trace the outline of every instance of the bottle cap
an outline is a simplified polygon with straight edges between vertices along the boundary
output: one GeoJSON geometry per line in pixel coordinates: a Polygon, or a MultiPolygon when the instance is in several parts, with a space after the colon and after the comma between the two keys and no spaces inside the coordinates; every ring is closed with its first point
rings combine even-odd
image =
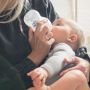
{"type": "Polygon", "coordinates": [[[47,21],[46,25],[47,25],[50,29],[51,25],[53,25],[51,23],[47,18],[41,16],[38,11],[35,10],[31,10],[27,12],[24,17],[24,22],[27,26],[32,28],[35,32],[37,24],[37,21],[45,20],[46,18],[47,21]],[[49,27],[49,26],[50,26],[50,27],[49,27]]]}

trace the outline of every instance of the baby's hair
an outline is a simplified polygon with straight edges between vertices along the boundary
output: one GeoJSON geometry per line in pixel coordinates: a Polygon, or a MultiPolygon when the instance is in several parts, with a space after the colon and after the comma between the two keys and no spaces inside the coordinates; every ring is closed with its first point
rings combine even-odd
{"type": "Polygon", "coordinates": [[[1,20],[0,18],[0,23],[7,23],[12,21],[16,19],[20,14],[23,8],[24,2],[26,0],[0,0],[0,16],[1,20]],[[10,18],[8,20],[6,19],[5,21],[5,18],[10,18]],[[14,14],[13,12],[14,10],[14,14]],[[3,19],[2,20],[2,18],[3,18],[3,19]]]}
{"type": "Polygon", "coordinates": [[[74,30],[74,31],[78,36],[79,37],[77,42],[77,46],[78,48],[82,47],[85,43],[85,37],[83,31],[83,30],[75,21],[71,20],[69,20],[65,19],[64,22],[64,24],[68,25],[68,27],[69,25],[71,29],[74,30]]]}

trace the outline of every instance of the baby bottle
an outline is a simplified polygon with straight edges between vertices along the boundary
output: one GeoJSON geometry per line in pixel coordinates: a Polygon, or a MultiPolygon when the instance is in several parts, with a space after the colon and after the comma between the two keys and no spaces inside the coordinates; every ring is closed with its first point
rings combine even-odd
{"type": "Polygon", "coordinates": [[[52,26],[52,25],[48,18],[42,17],[39,13],[39,12],[35,10],[31,10],[29,11],[28,11],[24,17],[24,23],[29,27],[31,27],[35,32],[37,25],[37,21],[45,20],[46,22],[46,26],[50,28],[50,31],[52,26]]]}

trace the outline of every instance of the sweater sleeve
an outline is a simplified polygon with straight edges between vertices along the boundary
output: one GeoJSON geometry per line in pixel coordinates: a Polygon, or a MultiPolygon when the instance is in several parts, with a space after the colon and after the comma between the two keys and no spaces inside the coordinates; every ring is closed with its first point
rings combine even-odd
{"type": "Polygon", "coordinates": [[[49,77],[51,77],[57,74],[63,69],[65,65],[64,60],[65,57],[68,57],[71,61],[71,59],[75,54],[69,45],[68,45],[64,43],[59,43],[61,44],[57,44],[49,54],[49,56],[46,60],[46,61],[41,67],[46,69],[48,71],[49,75],[49,77]]]}
{"type": "Polygon", "coordinates": [[[66,52],[64,51],[59,51],[61,52],[56,52],[51,56],[48,58],[47,58],[46,62],[42,65],[40,66],[43,68],[47,70],[49,74],[49,77],[51,77],[55,75],[60,72],[63,68],[64,66],[64,62],[63,62],[65,57],[67,56],[66,52]]]}
{"type": "Polygon", "coordinates": [[[32,82],[31,78],[27,76],[27,73],[36,68],[37,67],[30,59],[26,58],[23,60],[21,61],[23,62],[21,62],[15,66],[19,72],[21,76],[22,80],[23,80],[26,87],[27,88],[31,87],[32,86],[32,82]]]}

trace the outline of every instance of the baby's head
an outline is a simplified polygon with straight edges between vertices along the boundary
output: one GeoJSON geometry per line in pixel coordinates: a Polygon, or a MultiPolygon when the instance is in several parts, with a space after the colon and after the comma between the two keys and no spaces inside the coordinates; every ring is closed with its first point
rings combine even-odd
{"type": "Polygon", "coordinates": [[[75,22],[71,20],[62,19],[58,19],[54,21],[56,22],[53,23],[53,27],[52,31],[55,39],[57,41],[54,43],[66,43],[71,46],[74,51],[78,49],[79,47],[83,46],[84,42],[85,42],[85,38],[81,27],[75,22]]]}

